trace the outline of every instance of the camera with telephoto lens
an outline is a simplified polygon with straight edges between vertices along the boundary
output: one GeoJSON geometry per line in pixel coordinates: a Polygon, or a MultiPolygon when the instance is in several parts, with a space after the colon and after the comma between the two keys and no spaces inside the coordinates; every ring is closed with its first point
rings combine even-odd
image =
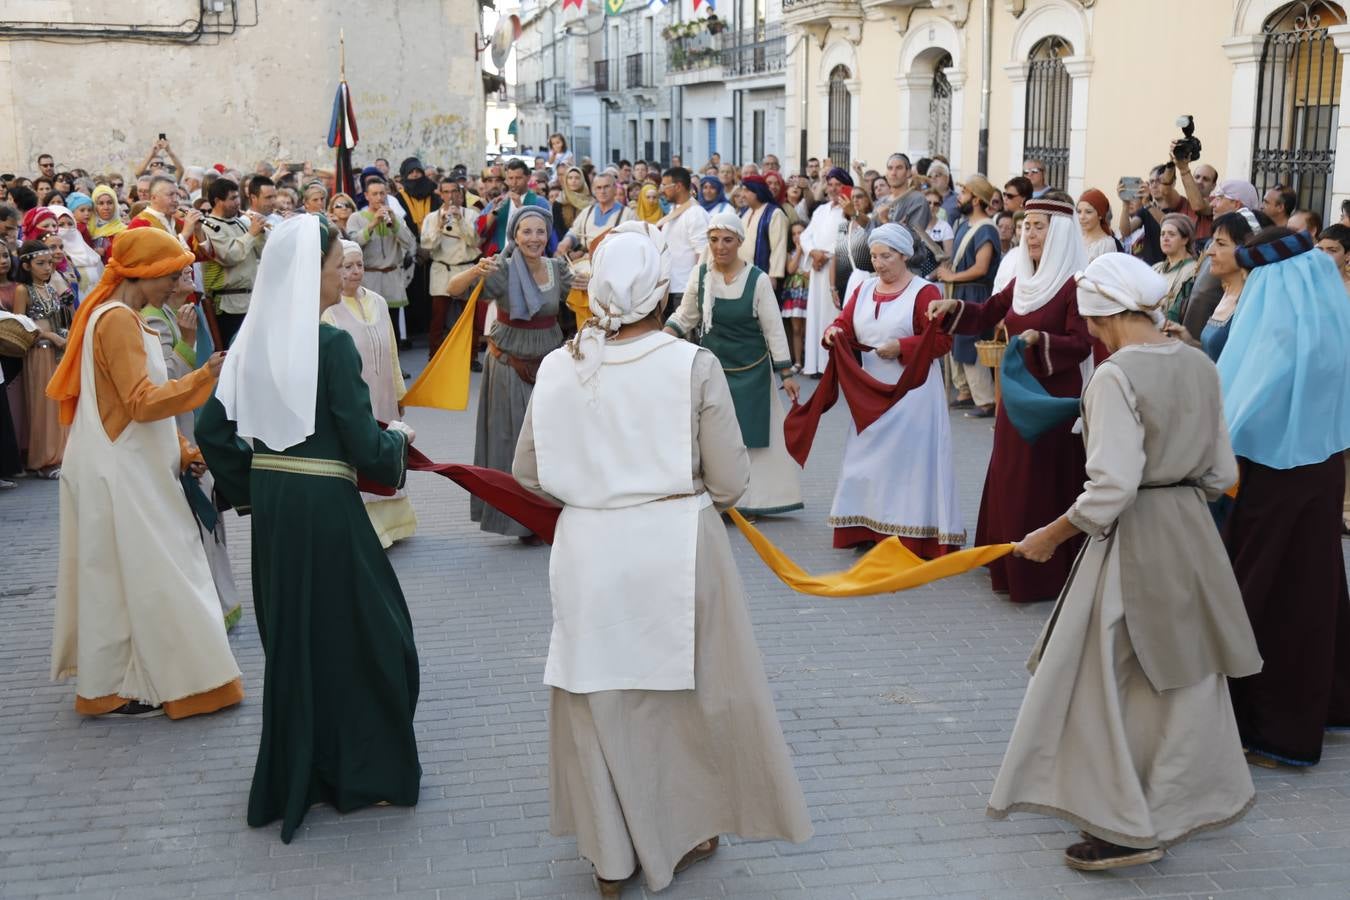
{"type": "Polygon", "coordinates": [[[1200,158],[1202,147],[1200,140],[1194,137],[1195,125],[1193,117],[1189,115],[1182,115],[1176,120],[1176,124],[1183,132],[1183,139],[1177,142],[1173,149],[1173,159],[1192,162],[1200,158]]]}

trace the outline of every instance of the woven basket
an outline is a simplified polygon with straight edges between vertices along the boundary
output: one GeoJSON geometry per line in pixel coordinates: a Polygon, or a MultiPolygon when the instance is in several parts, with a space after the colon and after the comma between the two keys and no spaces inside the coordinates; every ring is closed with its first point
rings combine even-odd
{"type": "Polygon", "coordinates": [[[980,340],[975,343],[979,364],[997,370],[1000,366],[1002,358],[1007,346],[1008,338],[1006,327],[1001,323],[997,327],[993,340],[980,340]]]}
{"type": "Polygon", "coordinates": [[[8,318],[0,319],[0,356],[15,358],[23,358],[36,342],[38,337],[37,332],[28,330],[17,318],[8,318]]]}

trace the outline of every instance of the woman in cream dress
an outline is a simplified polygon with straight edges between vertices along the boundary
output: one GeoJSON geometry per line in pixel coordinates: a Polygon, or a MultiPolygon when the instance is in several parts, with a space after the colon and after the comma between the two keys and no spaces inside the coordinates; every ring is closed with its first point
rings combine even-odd
{"type": "Polygon", "coordinates": [[[1237,479],[1237,466],[1225,426],[1217,372],[1204,354],[1158,332],[1167,282],[1144,263],[1121,253],[1099,256],[1078,278],[1078,308],[1093,334],[1113,352],[1088,383],[1083,402],[1088,482],[1066,514],[1017,543],[1014,553],[1035,562],[1049,559],[1060,544],[1082,531],[1088,537],[1030,662],[1033,675],[988,806],[991,817],[1023,810],[1057,816],[1082,829],[1084,840],[1066,849],[1066,864],[1085,871],[1155,862],[1171,844],[1240,819],[1255,800],[1226,680],[1260,671],[1261,661],[1235,577],[1207,506],[1237,479]]]}
{"type": "Polygon", "coordinates": [[[522,485],[562,502],[550,565],[553,627],[544,681],[552,687],[550,714],[550,832],[576,836],[579,852],[594,863],[602,895],[616,897],[640,866],[650,890],[659,891],[683,868],[715,853],[722,831],[751,838],[805,841],[813,831],[775,712],[728,538],[717,511],[732,506],[746,489],[749,468],[727,382],[713,354],[662,332],[657,312],[668,291],[669,265],[661,233],[638,222],[618,226],[597,248],[590,290],[592,319],[573,341],[544,359],[523,425],[512,472],[522,485]]]}

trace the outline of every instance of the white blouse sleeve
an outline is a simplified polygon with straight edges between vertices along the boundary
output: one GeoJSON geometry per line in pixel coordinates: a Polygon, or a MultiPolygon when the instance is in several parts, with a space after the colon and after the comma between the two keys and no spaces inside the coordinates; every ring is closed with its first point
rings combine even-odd
{"type": "Polygon", "coordinates": [[[756,317],[771,358],[774,371],[782,371],[791,367],[791,357],[784,327],[771,279],[766,273],[760,276],[756,283],[754,298],[756,317]]]}

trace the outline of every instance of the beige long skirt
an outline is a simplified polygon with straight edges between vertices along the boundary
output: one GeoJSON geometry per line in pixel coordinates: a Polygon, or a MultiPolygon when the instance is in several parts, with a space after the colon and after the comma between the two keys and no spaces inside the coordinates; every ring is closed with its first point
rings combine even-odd
{"type": "Polygon", "coordinates": [[[805,842],[814,832],[776,714],[724,525],[714,507],[701,511],[697,549],[695,691],[609,691],[578,695],[554,688],[550,707],[550,830],[555,836],[576,836],[580,854],[591,861],[602,879],[627,878],[640,863],[650,890],[665,889],[680,858],[696,845],[718,834],[731,833],[747,838],[805,842]]]}
{"type": "Polygon", "coordinates": [[[801,482],[801,469],[788,453],[784,433],[785,416],[775,378],[769,378],[770,442],[769,447],[748,449],[750,468],[749,486],[737,504],[737,509],[745,515],[776,515],[803,509],[801,482]]]}
{"type": "Polygon", "coordinates": [[[1254,802],[1254,788],[1242,749],[1225,677],[1214,675],[1183,688],[1158,693],[1148,681],[1129,640],[1121,597],[1119,555],[1115,541],[1089,540],[1049,626],[1054,626],[1029,686],[989,802],[988,814],[998,819],[1018,810],[1056,816],[1099,838],[1123,846],[1144,849],[1175,844],[1200,831],[1222,827],[1242,817],[1254,802]]]}
{"type": "MultiPolygon", "coordinates": [[[[36,470],[61,465],[69,430],[59,419],[59,405],[45,395],[45,389],[60,362],[56,349],[47,341],[40,341],[25,356],[23,379],[26,409],[28,415],[26,468],[36,470]]],[[[50,324],[43,320],[41,328],[51,328],[50,324]]]]}

